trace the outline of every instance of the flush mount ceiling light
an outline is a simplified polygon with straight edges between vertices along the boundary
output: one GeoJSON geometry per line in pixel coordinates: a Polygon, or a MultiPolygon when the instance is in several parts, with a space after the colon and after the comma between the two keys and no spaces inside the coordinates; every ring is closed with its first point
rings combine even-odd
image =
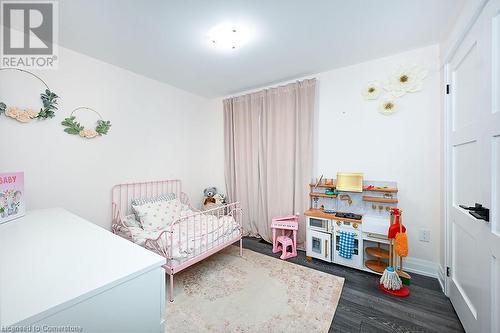
{"type": "Polygon", "coordinates": [[[248,29],[240,25],[233,24],[229,23],[225,23],[217,26],[211,29],[208,35],[209,41],[212,46],[222,50],[234,50],[249,42],[250,36],[248,29]]]}

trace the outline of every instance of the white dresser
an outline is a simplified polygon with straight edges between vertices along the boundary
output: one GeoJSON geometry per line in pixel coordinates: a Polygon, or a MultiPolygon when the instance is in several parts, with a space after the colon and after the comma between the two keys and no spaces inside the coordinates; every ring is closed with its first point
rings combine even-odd
{"type": "Polygon", "coordinates": [[[165,290],[164,258],[111,233],[63,209],[47,209],[28,212],[26,216],[0,225],[0,331],[9,326],[25,326],[33,332],[76,332],[164,332],[165,290]]]}

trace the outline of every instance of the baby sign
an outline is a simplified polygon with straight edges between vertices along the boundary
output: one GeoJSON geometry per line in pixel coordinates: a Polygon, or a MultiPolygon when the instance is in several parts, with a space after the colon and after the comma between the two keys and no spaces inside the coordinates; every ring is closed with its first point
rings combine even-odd
{"type": "Polygon", "coordinates": [[[24,173],[20,172],[15,173],[0,173],[0,224],[22,216],[25,214],[24,192],[24,173]]]}

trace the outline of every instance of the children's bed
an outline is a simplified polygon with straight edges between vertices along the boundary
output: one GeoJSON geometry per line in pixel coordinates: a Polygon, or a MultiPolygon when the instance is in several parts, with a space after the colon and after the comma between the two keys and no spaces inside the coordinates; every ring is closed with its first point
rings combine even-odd
{"type": "Polygon", "coordinates": [[[159,254],[166,258],[166,262],[163,266],[170,278],[169,300],[173,302],[173,278],[175,274],[203,259],[238,241],[242,255],[242,243],[241,208],[238,202],[228,204],[205,211],[199,211],[191,206],[188,197],[182,190],[182,184],[180,180],[164,180],[138,183],[132,183],[115,185],[112,190],[112,231],[116,234],[159,254]],[[169,215],[170,220],[163,227],[152,230],[130,223],[133,216],[132,203],[145,198],[159,198],[157,197],[167,198],[174,212],[169,215]]]}

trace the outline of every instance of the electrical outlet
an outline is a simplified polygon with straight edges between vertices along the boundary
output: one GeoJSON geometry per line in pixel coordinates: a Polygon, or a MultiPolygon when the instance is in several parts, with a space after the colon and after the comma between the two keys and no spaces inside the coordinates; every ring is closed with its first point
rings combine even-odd
{"type": "Polygon", "coordinates": [[[430,242],[430,230],[424,229],[420,229],[419,232],[419,240],[423,242],[430,242]]]}

